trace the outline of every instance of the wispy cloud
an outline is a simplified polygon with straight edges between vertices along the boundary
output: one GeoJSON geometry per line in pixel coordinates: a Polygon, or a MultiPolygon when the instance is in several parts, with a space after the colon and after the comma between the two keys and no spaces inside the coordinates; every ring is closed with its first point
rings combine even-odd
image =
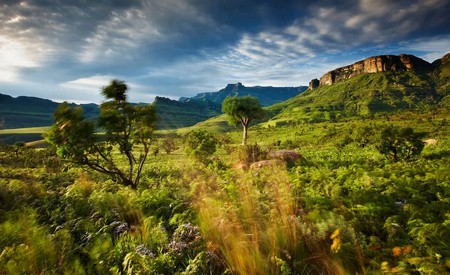
{"type": "Polygon", "coordinates": [[[37,90],[29,87],[39,86],[43,97],[62,98],[76,97],[99,101],[98,92],[114,75],[134,85],[130,91],[138,101],[160,95],[173,98],[216,90],[229,83],[240,81],[246,85],[305,86],[311,78],[319,77],[328,70],[351,63],[368,56],[379,54],[413,53],[431,61],[450,51],[450,18],[448,14],[450,4],[449,0],[356,0],[332,1],[328,0],[242,1],[235,0],[221,1],[175,0],[84,1],[78,0],[60,2],[23,0],[0,3],[0,92],[7,88],[18,94],[35,94],[37,90]]]}

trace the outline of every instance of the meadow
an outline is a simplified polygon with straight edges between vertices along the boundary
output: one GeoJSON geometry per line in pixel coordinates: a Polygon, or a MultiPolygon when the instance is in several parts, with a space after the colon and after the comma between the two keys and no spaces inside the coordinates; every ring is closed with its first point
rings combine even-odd
{"type": "MultiPolygon", "coordinates": [[[[157,132],[153,147],[153,155],[147,159],[141,182],[136,190],[120,185],[104,175],[59,159],[53,147],[34,148],[29,145],[18,149],[10,145],[2,145],[0,155],[0,274],[445,274],[450,272],[450,117],[447,109],[423,112],[406,111],[370,116],[357,116],[316,121],[279,119],[263,122],[250,128],[248,147],[240,147],[241,129],[227,126],[223,118],[216,118],[186,129],[157,132]],[[413,128],[415,132],[426,132],[426,139],[434,139],[436,143],[426,145],[417,159],[393,161],[377,150],[382,129],[390,125],[413,128]],[[213,154],[194,158],[186,149],[185,134],[198,129],[210,131],[216,137],[217,149],[213,154]],[[301,155],[299,159],[274,162],[268,167],[249,169],[238,168],[238,164],[265,159],[275,150],[291,150],[301,155]],[[168,154],[162,148],[162,143],[170,136],[177,148],[168,154]]],[[[26,134],[24,130],[6,134],[26,134]]]]}

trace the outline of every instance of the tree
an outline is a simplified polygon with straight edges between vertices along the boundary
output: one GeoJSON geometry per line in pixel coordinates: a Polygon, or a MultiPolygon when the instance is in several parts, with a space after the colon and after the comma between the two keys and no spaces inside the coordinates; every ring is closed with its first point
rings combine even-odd
{"type": "Polygon", "coordinates": [[[189,154],[193,156],[197,159],[205,163],[207,158],[213,154],[216,150],[218,143],[217,139],[212,135],[208,132],[204,130],[192,130],[186,137],[185,142],[187,146],[186,149],[189,154]]]}
{"type": "Polygon", "coordinates": [[[55,123],[47,135],[47,140],[56,146],[58,154],[62,157],[76,164],[87,166],[94,170],[108,175],[122,184],[137,189],[141,176],[142,170],[150,149],[156,116],[153,105],[131,105],[127,100],[126,93],[129,87],[122,81],[113,79],[108,86],[102,88],[102,95],[108,100],[100,105],[99,118],[97,122],[86,120],[80,107],[71,107],[66,103],[61,104],[54,114],[55,123]],[[126,169],[118,165],[125,159],[126,169]],[[104,134],[97,134],[95,130],[103,130],[104,134]],[[116,149],[120,154],[114,154],[116,149]]]}
{"type": "Polygon", "coordinates": [[[395,127],[391,126],[383,130],[380,135],[380,142],[376,147],[380,153],[390,157],[395,161],[404,160],[408,160],[416,158],[421,153],[424,146],[422,139],[425,135],[425,133],[420,133],[414,132],[413,128],[403,128],[395,127]]]}
{"type": "Polygon", "coordinates": [[[175,150],[177,149],[177,145],[176,145],[174,137],[169,136],[164,139],[163,140],[161,146],[164,151],[168,154],[169,154],[175,150]]]}
{"type": "Polygon", "coordinates": [[[228,116],[228,120],[231,125],[236,125],[239,121],[243,127],[243,134],[242,145],[246,145],[247,141],[248,133],[248,129],[250,122],[254,119],[259,119],[263,118],[265,113],[260,104],[257,98],[250,96],[243,97],[227,97],[224,101],[222,105],[222,111],[228,116]]]}

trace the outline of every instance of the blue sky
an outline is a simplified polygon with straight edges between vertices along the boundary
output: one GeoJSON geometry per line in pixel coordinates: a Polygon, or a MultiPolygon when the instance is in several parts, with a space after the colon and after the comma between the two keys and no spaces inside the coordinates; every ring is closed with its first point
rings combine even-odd
{"type": "Polygon", "coordinates": [[[320,77],[328,71],[374,55],[408,53],[432,62],[450,51],[450,0],[317,0],[313,1],[261,0],[88,0],[0,0],[0,93],[41,97],[59,101],[88,102],[101,103],[100,88],[114,78],[122,79],[130,86],[129,99],[134,102],[151,102],[156,95],[176,99],[181,96],[192,96],[198,93],[216,91],[231,83],[241,82],[246,86],[306,86],[311,79],[320,77]]]}

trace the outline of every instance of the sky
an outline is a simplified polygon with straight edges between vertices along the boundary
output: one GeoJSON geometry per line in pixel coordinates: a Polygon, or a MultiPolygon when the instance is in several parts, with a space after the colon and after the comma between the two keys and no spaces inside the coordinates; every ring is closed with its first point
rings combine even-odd
{"type": "Polygon", "coordinates": [[[80,103],[102,103],[101,89],[113,79],[123,80],[129,86],[128,97],[130,102],[152,102],[156,95],[175,99],[193,96],[198,93],[218,91],[230,83],[240,82],[247,86],[307,86],[311,79],[320,77],[328,71],[375,55],[390,54],[412,54],[431,62],[450,52],[450,0],[293,0],[54,0],[0,0],[0,93],[16,96],[31,96],[80,103]]]}

